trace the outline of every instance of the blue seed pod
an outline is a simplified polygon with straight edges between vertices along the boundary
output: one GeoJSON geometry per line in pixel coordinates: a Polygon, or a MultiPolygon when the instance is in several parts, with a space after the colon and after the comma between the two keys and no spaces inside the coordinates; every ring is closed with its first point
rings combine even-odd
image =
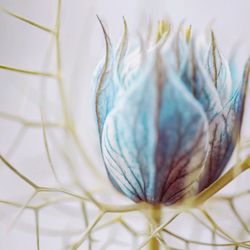
{"type": "Polygon", "coordinates": [[[109,178],[114,186],[125,195],[136,202],[144,201],[153,204],[164,204],[169,205],[204,190],[220,176],[231,156],[240,133],[249,71],[249,63],[241,81],[236,81],[234,70],[219,52],[213,31],[209,42],[201,43],[201,39],[190,36],[191,28],[187,29],[186,33],[180,30],[174,35],[169,35],[170,27],[166,22],[160,22],[156,42],[152,47],[147,48],[143,42],[132,49],[128,49],[127,25],[124,19],[124,34],[118,47],[112,48],[108,35],[103,27],[106,44],[106,54],[94,73],[95,101],[95,108],[103,158],[109,178]]]}

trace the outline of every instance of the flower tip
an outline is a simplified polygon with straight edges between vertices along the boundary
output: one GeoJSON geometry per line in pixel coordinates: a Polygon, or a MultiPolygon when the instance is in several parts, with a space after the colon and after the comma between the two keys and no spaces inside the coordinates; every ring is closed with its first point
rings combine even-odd
{"type": "Polygon", "coordinates": [[[158,22],[157,34],[156,39],[157,44],[162,38],[163,37],[168,35],[170,31],[171,27],[170,23],[169,22],[165,20],[162,20],[158,22]]]}
{"type": "Polygon", "coordinates": [[[186,30],[186,42],[189,44],[191,36],[192,26],[190,25],[189,24],[186,30]]]}

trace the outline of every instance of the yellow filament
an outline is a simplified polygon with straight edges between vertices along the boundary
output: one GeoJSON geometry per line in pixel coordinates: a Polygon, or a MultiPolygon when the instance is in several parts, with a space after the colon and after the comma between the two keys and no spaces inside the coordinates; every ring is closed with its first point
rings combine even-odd
{"type": "Polygon", "coordinates": [[[189,43],[190,41],[191,35],[191,31],[192,27],[193,26],[189,25],[186,30],[186,42],[189,43]]]}
{"type": "Polygon", "coordinates": [[[158,26],[156,40],[156,42],[159,42],[163,36],[167,35],[169,33],[170,29],[170,23],[166,21],[162,20],[160,22],[159,20],[158,26]]]}

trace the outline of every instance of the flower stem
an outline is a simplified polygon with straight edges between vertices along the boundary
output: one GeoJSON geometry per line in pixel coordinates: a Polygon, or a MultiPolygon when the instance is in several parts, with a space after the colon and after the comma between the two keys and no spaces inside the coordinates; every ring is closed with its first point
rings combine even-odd
{"type": "Polygon", "coordinates": [[[250,169],[250,154],[246,159],[241,162],[242,163],[237,164],[233,167],[227,172],[218,179],[206,189],[202,192],[196,197],[191,201],[192,206],[196,207],[202,204],[228,184],[238,176],[245,171],[249,169],[250,169]]]}
{"type": "MultiPolygon", "coordinates": [[[[150,208],[150,214],[152,218],[154,221],[154,228],[156,228],[160,225],[161,221],[161,206],[159,205],[155,205],[150,208]]],[[[149,246],[149,250],[159,250],[160,248],[160,244],[156,237],[155,237],[151,239],[148,246],[149,246]]],[[[152,225],[150,225],[149,228],[149,230],[152,230],[152,225]]]]}

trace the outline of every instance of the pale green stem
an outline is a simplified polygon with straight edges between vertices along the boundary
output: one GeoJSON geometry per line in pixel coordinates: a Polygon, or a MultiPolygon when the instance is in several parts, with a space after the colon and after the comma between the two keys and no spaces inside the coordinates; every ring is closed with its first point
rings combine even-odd
{"type": "MultiPolygon", "coordinates": [[[[161,206],[159,205],[154,205],[156,206],[152,206],[150,209],[151,218],[153,219],[155,223],[154,222],[154,227],[153,229],[157,228],[160,225],[161,221],[161,206]]],[[[160,244],[156,237],[153,237],[150,241],[148,245],[150,247],[147,249],[152,250],[160,250],[160,244]]],[[[149,225],[150,234],[152,231],[152,225],[149,225]]]]}

